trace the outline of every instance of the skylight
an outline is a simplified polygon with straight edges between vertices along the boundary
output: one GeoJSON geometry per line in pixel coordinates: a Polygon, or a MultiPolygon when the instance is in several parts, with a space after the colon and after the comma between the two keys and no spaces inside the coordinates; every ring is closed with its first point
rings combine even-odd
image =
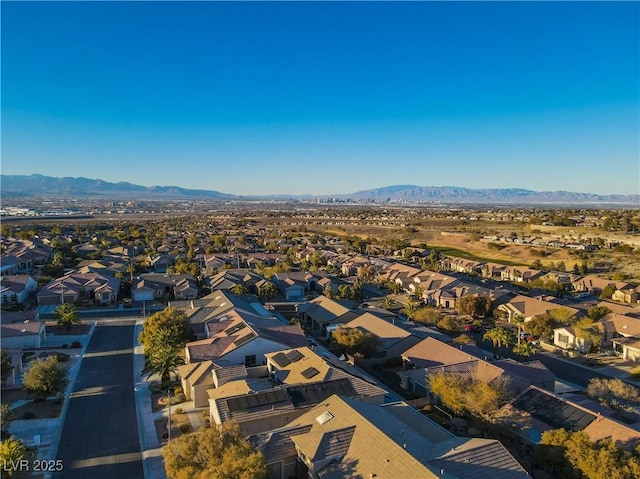
{"type": "Polygon", "coordinates": [[[316,417],[316,421],[321,425],[323,425],[329,421],[334,417],[330,412],[327,411],[316,417]]]}

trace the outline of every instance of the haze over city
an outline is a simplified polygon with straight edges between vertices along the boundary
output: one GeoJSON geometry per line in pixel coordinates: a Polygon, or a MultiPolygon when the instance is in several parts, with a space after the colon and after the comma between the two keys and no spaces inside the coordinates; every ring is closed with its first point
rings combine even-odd
{"type": "Polygon", "coordinates": [[[450,185],[474,188],[527,188],[539,191],[562,190],[603,194],[637,194],[640,189],[639,33],[640,6],[637,2],[379,3],[68,2],[3,2],[2,11],[2,173],[84,177],[146,185],[177,185],[187,188],[211,189],[233,194],[336,194],[395,184],[450,185]]]}

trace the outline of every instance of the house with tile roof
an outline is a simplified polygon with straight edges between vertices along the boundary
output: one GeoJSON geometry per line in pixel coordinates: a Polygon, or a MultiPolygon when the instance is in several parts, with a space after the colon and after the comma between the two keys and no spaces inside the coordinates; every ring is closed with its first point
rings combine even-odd
{"type": "Polygon", "coordinates": [[[339,328],[352,328],[357,329],[364,333],[369,333],[376,337],[380,343],[380,348],[374,357],[378,359],[398,358],[405,351],[421,341],[419,337],[413,335],[407,330],[395,325],[391,322],[381,318],[368,312],[364,312],[349,322],[339,325],[339,328]]]}
{"type": "Polygon", "coordinates": [[[40,348],[42,343],[46,338],[45,323],[40,321],[27,320],[22,321],[10,322],[0,321],[0,347],[3,349],[35,349],[40,348]]]}
{"type": "Polygon", "coordinates": [[[73,272],[51,281],[40,290],[37,294],[37,298],[38,304],[42,305],[59,304],[63,302],[68,303],[74,303],[82,300],[86,300],[94,302],[98,304],[112,304],[117,302],[120,286],[120,280],[108,274],[94,273],[77,273],[73,272]]]}
{"type": "Polygon", "coordinates": [[[580,292],[587,292],[594,296],[599,296],[606,287],[610,286],[617,290],[622,290],[634,287],[629,283],[621,281],[616,281],[594,275],[588,275],[572,281],[573,290],[580,292]]]}
{"type": "Polygon", "coordinates": [[[243,364],[247,367],[265,364],[265,354],[292,347],[307,345],[304,333],[299,325],[285,325],[274,317],[267,317],[241,310],[229,309],[228,311],[209,320],[205,324],[205,339],[190,342],[185,345],[185,362],[190,363],[210,360],[219,365],[234,365],[243,364]]]}
{"type": "Polygon", "coordinates": [[[403,388],[428,397],[429,387],[429,374],[445,372],[453,374],[460,374],[489,384],[498,380],[505,383],[510,391],[515,394],[519,393],[532,384],[553,391],[555,386],[555,375],[550,371],[539,361],[533,361],[522,363],[509,359],[497,361],[488,361],[483,351],[473,345],[460,345],[456,347],[441,342],[433,338],[428,338],[405,352],[402,356],[406,368],[398,373],[403,388]]]}
{"type": "Polygon", "coordinates": [[[553,302],[538,298],[533,298],[526,296],[518,295],[511,299],[507,302],[498,306],[497,309],[505,313],[508,322],[513,322],[515,317],[521,317],[526,322],[536,317],[551,313],[555,310],[562,310],[565,320],[580,313],[578,309],[558,304],[553,302]]]}
{"type": "Polygon", "coordinates": [[[251,436],[249,440],[260,451],[264,453],[269,468],[277,478],[306,476],[327,479],[350,477],[363,477],[383,479],[411,478],[472,477],[491,477],[497,479],[522,479],[531,477],[497,440],[456,437],[404,403],[377,405],[338,395],[331,395],[310,410],[282,427],[251,436]]]}
{"type": "Polygon", "coordinates": [[[13,275],[9,276],[0,276],[0,302],[3,307],[9,307],[24,303],[27,299],[37,291],[37,282],[29,275],[13,275]]]}
{"type": "MultiPolygon", "coordinates": [[[[304,413],[333,394],[338,394],[359,399],[372,404],[383,404],[387,391],[367,381],[327,364],[308,348],[295,348],[270,355],[269,374],[260,378],[261,368],[247,368],[239,374],[233,374],[232,380],[219,383],[217,387],[208,390],[211,422],[219,424],[232,420],[237,422],[244,434],[255,434],[279,427],[304,413]]],[[[214,370],[214,375],[223,373],[227,368],[214,370]]]]}
{"type": "Polygon", "coordinates": [[[351,311],[351,309],[347,307],[340,301],[329,298],[327,296],[321,295],[306,303],[299,304],[297,309],[299,318],[302,324],[309,329],[311,333],[315,336],[327,339],[330,333],[328,329],[330,325],[339,323],[339,319],[351,311]]]}
{"type": "Polygon", "coordinates": [[[561,396],[546,390],[531,386],[502,408],[497,415],[498,421],[512,430],[531,443],[535,444],[539,442],[544,431],[562,428],[573,432],[582,431],[586,433],[592,441],[611,439],[617,446],[625,448],[634,447],[640,440],[640,432],[639,423],[627,424],[621,420],[618,413],[582,395],[565,395],[561,396]]]}

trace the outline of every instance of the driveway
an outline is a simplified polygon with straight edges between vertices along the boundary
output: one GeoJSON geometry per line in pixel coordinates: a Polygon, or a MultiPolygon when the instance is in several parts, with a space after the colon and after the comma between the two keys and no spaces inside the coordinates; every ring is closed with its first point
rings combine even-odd
{"type": "Polygon", "coordinates": [[[98,323],[84,357],[70,402],[58,450],[58,458],[63,462],[64,470],[52,477],[68,479],[104,479],[111,478],[144,479],[140,452],[133,384],[133,320],[120,322],[98,323]]]}

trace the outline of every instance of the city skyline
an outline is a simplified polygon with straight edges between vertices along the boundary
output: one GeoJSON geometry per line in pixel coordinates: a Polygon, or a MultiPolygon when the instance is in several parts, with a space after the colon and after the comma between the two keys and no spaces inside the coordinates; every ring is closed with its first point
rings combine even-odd
{"type": "Polygon", "coordinates": [[[637,194],[640,190],[639,34],[640,8],[637,2],[603,3],[366,3],[95,2],[4,2],[2,8],[2,173],[97,178],[149,186],[167,185],[245,195],[292,194],[339,194],[398,184],[584,192],[600,194],[637,194]]]}

